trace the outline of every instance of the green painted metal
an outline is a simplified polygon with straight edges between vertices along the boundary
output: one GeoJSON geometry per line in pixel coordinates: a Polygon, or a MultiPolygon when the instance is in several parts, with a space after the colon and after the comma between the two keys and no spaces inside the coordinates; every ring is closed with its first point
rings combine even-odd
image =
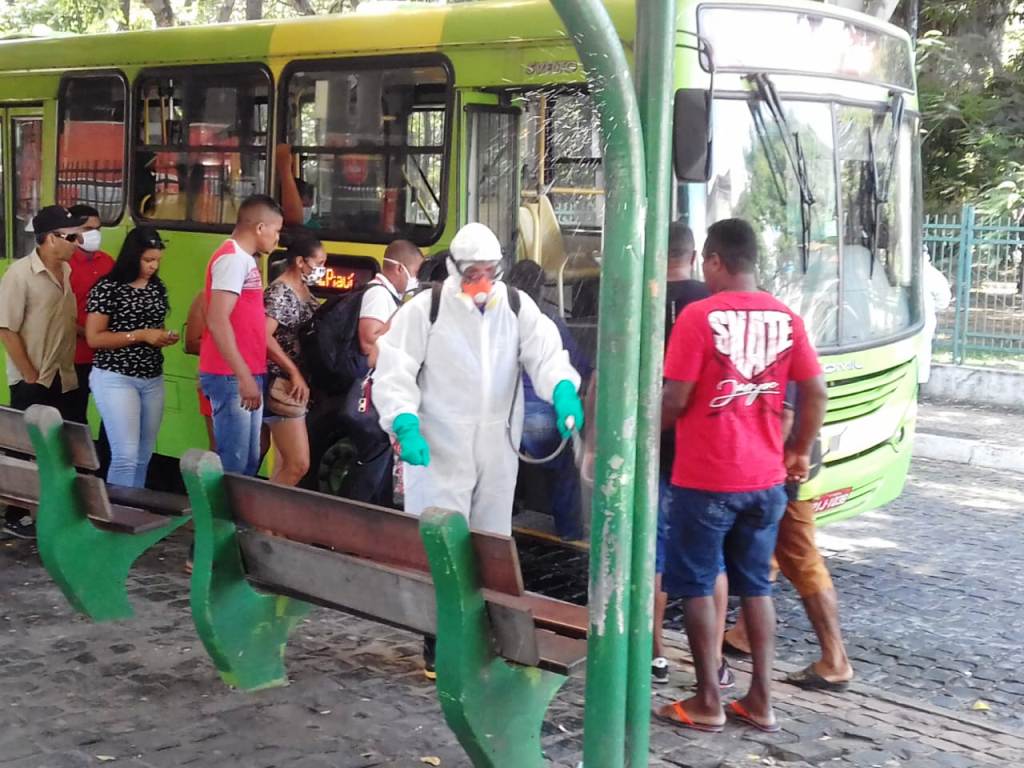
{"type": "Polygon", "coordinates": [[[975,364],[996,363],[1003,359],[1024,357],[1024,314],[1020,310],[1024,289],[1022,285],[1024,241],[1024,226],[1010,216],[995,216],[982,212],[969,203],[956,214],[935,214],[925,217],[924,240],[931,254],[933,266],[946,276],[954,290],[955,312],[939,314],[934,345],[938,349],[952,349],[954,362],[975,364]]]}
{"type": "Polygon", "coordinates": [[[647,207],[640,344],[636,479],[634,497],[626,716],[626,763],[631,766],[646,766],[648,762],[651,694],[651,675],[655,548],[657,528],[659,450],[667,255],[667,230],[670,218],[672,173],[671,114],[676,11],[675,0],[637,0],[636,82],[644,139],[647,207]]]}
{"type": "Polygon", "coordinates": [[[590,565],[588,659],[585,712],[584,759],[587,768],[623,766],[625,745],[625,708],[627,684],[629,592],[636,455],[639,346],[645,214],[644,154],[636,96],[622,44],[600,0],[552,0],[584,65],[600,117],[606,178],[605,235],[599,306],[597,437],[590,565]]]}
{"type": "Polygon", "coordinates": [[[197,632],[221,677],[229,685],[246,690],[255,690],[286,684],[287,675],[284,665],[284,653],[289,635],[309,610],[309,604],[290,598],[257,592],[248,584],[236,537],[236,528],[224,487],[222,466],[219,458],[213,453],[190,449],[181,460],[181,467],[193,511],[195,541],[190,596],[192,613],[197,632]]]}
{"type": "Polygon", "coordinates": [[[466,519],[456,512],[432,509],[424,512],[420,522],[420,531],[428,557],[436,594],[437,612],[437,636],[436,663],[438,696],[447,722],[476,768],[541,768],[548,764],[541,751],[540,736],[545,712],[566,677],[533,667],[511,665],[493,653],[490,626],[466,519]]]}
{"type": "Polygon", "coordinates": [[[156,530],[137,535],[101,530],[90,522],[75,489],[76,471],[63,438],[63,421],[58,411],[52,407],[36,405],[29,408],[24,418],[34,447],[42,490],[36,519],[37,543],[43,564],[73,607],[96,622],[130,618],[134,612],[127,596],[126,582],[131,565],[145,551],[188,521],[188,517],[170,518],[167,525],[156,530]]]}

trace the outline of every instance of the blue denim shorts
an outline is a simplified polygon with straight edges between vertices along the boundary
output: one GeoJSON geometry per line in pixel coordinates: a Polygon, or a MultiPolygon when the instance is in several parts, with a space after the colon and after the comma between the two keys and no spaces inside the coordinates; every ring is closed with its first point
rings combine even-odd
{"type": "Polygon", "coordinates": [[[665,551],[670,534],[669,517],[669,509],[671,497],[671,483],[668,476],[659,473],[658,491],[658,506],[655,571],[659,575],[664,573],[665,567],[665,551]]]}
{"type": "Polygon", "coordinates": [[[787,504],[785,486],[779,485],[765,490],[745,492],[711,492],[671,486],[669,494],[669,534],[665,548],[663,588],[672,597],[703,597],[713,595],[715,579],[723,569],[727,572],[731,594],[742,597],[768,596],[772,593],[771,566],[779,525],[787,504]]]}

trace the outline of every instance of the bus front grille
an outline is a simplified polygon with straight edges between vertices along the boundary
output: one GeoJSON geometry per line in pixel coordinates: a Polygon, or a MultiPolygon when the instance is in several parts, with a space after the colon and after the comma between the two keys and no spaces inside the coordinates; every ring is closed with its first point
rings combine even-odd
{"type": "Polygon", "coordinates": [[[912,362],[907,362],[872,374],[828,382],[828,402],[824,423],[829,424],[850,420],[870,414],[878,410],[897,390],[913,370],[912,362]]]}

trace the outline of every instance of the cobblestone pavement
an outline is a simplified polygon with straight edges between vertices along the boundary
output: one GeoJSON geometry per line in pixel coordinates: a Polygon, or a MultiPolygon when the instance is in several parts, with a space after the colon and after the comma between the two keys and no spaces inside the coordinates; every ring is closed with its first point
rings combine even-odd
{"type": "MultiPolygon", "coordinates": [[[[291,686],[250,694],[231,691],[220,683],[195,636],[188,613],[187,580],[181,569],[188,537],[180,533],[139,561],[130,580],[137,616],[131,621],[96,626],[73,614],[41,567],[33,545],[25,542],[0,542],[0,765],[4,768],[72,768],[99,765],[157,768],[180,766],[334,768],[421,767],[423,757],[438,757],[442,766],[469,765],[443,721],[432,686],[419,674],[419,638],[359,619],[319,609],[301,626],[287,649],[291,686]]],[[[845,695],[807,693],[780,684],[777,706],[785,731],[771,737],[731,723],[721,735],[691,735],[657,723],[652,730],[652,765],[718,768],[771,765],[805,768],[809,765],[898,767],[1024,765],[1024,734],[1011,721],[1021,704],[1020,643],[1011,642],[1011,625],[1020,624],[1021,526],[1015,487],[1002,475],[953,465],[918,464],[906,497],[882,513],[835,525],[826,532],[849,633],[861,682],[845,695]],[[992,705],[987,717],[966,711],[967,703],[980,698],[992,705]],[[936,669],[959,677],[936,681],[936,669]]],[[[554,701],[543,740],[554,767],[574,766],[579,759],[583,684],[574,679],[554,701]]],[[[784,657],[793,661],[809,653],[797,606],[783,589],[781,607],[784,657]]],[[[677,663],[672,686],[658,696],[679,696],[692,679],[679,634],[671,636],[677,663]]],[[[525,551],[524,568],[542,562],[525,551]]]]}

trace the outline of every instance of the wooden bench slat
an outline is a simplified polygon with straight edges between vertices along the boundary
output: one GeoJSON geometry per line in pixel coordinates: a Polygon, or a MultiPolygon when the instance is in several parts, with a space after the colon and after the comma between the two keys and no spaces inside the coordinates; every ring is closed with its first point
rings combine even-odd
{"type": "Polygon", "coordinates": [[[584,640],[562,636],[547,630],[538,629],[536,633],[539,654],[542,661],[537,665],[546,670],[569,676],[585,665],[587,646],[584,640]]]}
{"type": "MultiPolygon", "coordinates": [[[[238,540],[250,581],[257,587],[423,634],[436,634],[436,598],[432,582],[427,574],[386,565],[248,529],[239,529],[238,540]]],[[[517,663],[559,671],[578,665],[580,653],[585,658],[585,641],[569,638],[563,643],[538,638],[554,633],[535,629],[532,615],[503,594],[504,600],[487,603],[499,655],[517,663]]]]}
{"type": "Polygon", "coordinates": [[[168,516],[148,512],[140,509],[118,505],[110,505],[108,517],[100,517],[90,514],[89,518],[97,527],[111,531],[132,534],[139,534],[158,529],[167,525],[169,521],[168,516]]]}
{"type": "MultiPolygon", "coordinates": [[[[7,407],[0,406],[0,449],[15,452],[34,457],[35,452],[24,421],[24,412],[7,407]]],[[[70,454],[71,461],[77,468],[94,471],[101,467],[91,433],[87,425],[65,422],[63,429],[64,439],[70,454]]]]}
{"type": "Polygon", "coordinates": [[[135,488],[113,485],[107,485],[107,495],[112,504],[150,511],[156,514],[174,516],[182,516],[187,514],[191,511],[190,502],[187,496],[142,488],[135,488]]]}
{"type": "MultiPolygon", "coordinates": [[[[39,505],[40,484],[38,468],[34,462],[0,455],[0,498],[12,504],[18,504],[32,508],[39,505]]],[[[100,477],[89,475],[78,475],[75,479],[76,489],[89,517],[99,520],[108,520],[110,516],[110,505],[107,497],[105,484],[100,477]]]]}
{"type": "Polygon", "coordinates": [[[490,602],[495,602],[531,613],[537,626],[554,632],[559,635],[581,639],[586,639],[589,626],[589,614],[586,606],[581,606],[552,598],[536,593],[528,592],[521,596],[505,595],[484,589],[484,596],[490,602]]]}
{"type": "MultiPolygon", "coordinates": [[[[270,531],[293,541],[327,547],[336,551],[427,574],[429,565],[419,532],[419,521],[417,517],[381,507],[347,502],[343,499],[315,492],[275,485],[258,479],[225,474],[225,487],[237,520],[254,528],[270,531]]],[[[516,544],[511,537],[473,532],[472,541],[484,587],[506,594],[523,595],[524,589],[516,544]]]]}

